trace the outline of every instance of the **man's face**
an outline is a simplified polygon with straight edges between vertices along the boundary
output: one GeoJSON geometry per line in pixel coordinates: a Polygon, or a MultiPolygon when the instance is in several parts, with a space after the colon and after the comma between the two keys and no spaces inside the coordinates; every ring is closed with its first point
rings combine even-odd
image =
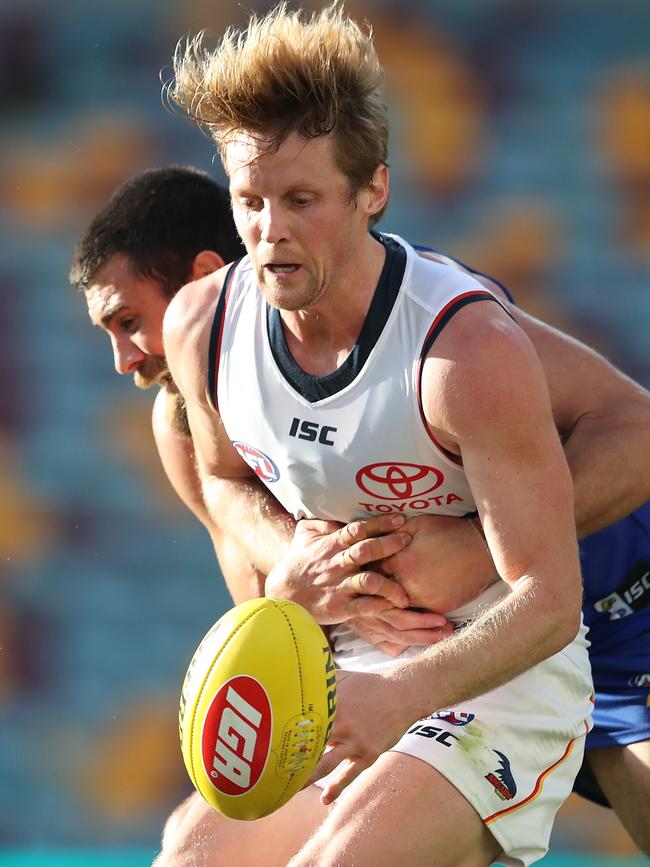
{"type": "Polygon", "coordinates": [[[293,132],[275,152],[266,152],[252,136],[242,133],[226,147],[225,162],[229,177],[235,222],[255,267],[260,290],[270,304],[280,309],[291,311],[314,308],[331,286],[340,285],[349,274],[359,242],[368,232],[368,214],[354,202],[350,202],[350,182],[336,164],[330,137],[305,139],[293,132]]]}
{"type": "Polygon", "coordinates": [[[107,332],[111,341],[116,371],[121,374],[133,373],[135,384],[140,388],[147,388],[154,384],[167,384],[171,383],[164,354],[162,335],[163,318],[169,302],[159,285],[154,279],[138,275],[126,254],[115,254],[96,273],[85,291],[86,301],[91,322],[107,332]]]}

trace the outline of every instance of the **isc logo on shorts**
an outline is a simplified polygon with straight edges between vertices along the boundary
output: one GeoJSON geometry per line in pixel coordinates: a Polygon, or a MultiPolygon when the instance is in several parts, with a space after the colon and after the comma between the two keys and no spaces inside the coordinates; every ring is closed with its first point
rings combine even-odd
{"type": "Polygon", "coordinates": [[[269,699],[264,689],[258,681],[248,676],[242,675],[233,678],[221,687],[215,696],[206,715],[202,738],[202,756],[205,772],[217,790],[228,795],[240,795],[254,787],[263,772],[269,754],[272,726],[272,714],[269,699]]]}

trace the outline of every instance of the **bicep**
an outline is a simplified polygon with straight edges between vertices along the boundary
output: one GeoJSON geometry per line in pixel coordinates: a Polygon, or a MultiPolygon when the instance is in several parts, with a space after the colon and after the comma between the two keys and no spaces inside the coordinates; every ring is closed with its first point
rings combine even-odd
{"type": "Polygon", "coordinates": [[[529,340],[503,313],[491,312],[486,321],[485,311],[469,309],[438,348],[438,355],[427,360],[423,390],[428,402],[424,405],[431,423],[440,425],[459,449],[494,562],[502,578],[512,583],[527,574],[543,575],[549,586],[573,573],[579,586],[571,478],[552,417],[550,400],[541,365],[529,340]]]}
{"type": "Polygon", "coordinates": [[[525,575],[540,575],[549,580],[563,582],[570,572],[577,574],[577,555],[571,479],[560,442],[552,425],[539,416],[535,425],[532,417],[523,424],[519,423],[518,435],[514,438],[499,425],[486,426],[485,435],[489,441],[481,437],[468,438],[460,443],[464,466],[480,517],[487,542],[498,572],[504,580],[513,583],[525,575]]]}
{"type": "Polygon", "coordinates": [[[215,410],[203,403],[187,402],[188,420],[193,440],[200,477],[204,479],[215,478],[251,478],[255,473],[243,460],[235,450],[226,431],[221,418],[215,410]]]}
{"type": "Polygon", "coordinates": [[[166,475],[175,492],[179,498],[207,529],[211,533],[212,525],[203,498],[195,457],[192,439],[175,430],[167,415],[168,408],[165,404],[165,392],[161,391],[156,399],[152,420],[154,437],[161,462],[166,475]]]}

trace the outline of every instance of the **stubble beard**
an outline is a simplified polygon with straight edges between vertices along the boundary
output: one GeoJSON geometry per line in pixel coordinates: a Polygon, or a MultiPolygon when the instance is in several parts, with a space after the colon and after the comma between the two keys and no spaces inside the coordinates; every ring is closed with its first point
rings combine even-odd
{"type": "Polygon", "coordinates": [[[185,399],[175,388],[171,391],[168,387],[167,414],[169,423],[173,431],[181,438],[191,440],[192,436],[187,415],[187,411],[185,399]]]}
{"type": "Polygon", "coordinates": [[[307,283],[300,288],[292,289],[278,289],[268,282],[265,270],[261,267],[257,272],[258,285],[262,294],[269,305],[281,311],[292,312],[309,309],[320,300],[325,290],[312,275],[307,275],[307,283]]]}
{"type": "Polygon", "coordinates": [[[149,356],[134,373],[134,383],[138,389],[145,390],[155,385],[168,387],[173,385],[173,381],[169,372],[165,357],[149,356]]]}

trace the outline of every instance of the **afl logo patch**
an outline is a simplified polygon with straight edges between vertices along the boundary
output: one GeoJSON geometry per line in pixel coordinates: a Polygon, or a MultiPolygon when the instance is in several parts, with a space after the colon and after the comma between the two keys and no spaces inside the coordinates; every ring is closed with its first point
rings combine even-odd
{"type": "Polygon", "coordinates": [[[253,470],[257,476],[267,483],[277,482],[280,477],[279,469],[270,457],[254,447],[240,441],[233,441],[232,444],[240,456],[253,470]]]}
{"type": "Polygon", "coordinates": [[[407,463],[393,463],[388,462],[371,464],[361,468],[356,475],[356,484],[366,493],[377,498],[389,500],[405,500],[423,496],[437,489],[444,482],[444,476],[441,471],[433,467],[407,463]]]}
{"type": "Polygon", "coordinates": [[[240,795],[254,787],[263,772],[268,757],[272,732],[272,714],[269,699],[264,689],[258,681],[246,675],[234,677],[221,687],[212,701],[207,713],[202,734],[202,759],[206,773],[216,789],[227,795],[240,795]]]}
{"type": "Polygon", "coordinates": [[[464,726],[471,722],[475,717],[475,715],[471,713],[460,712],[448,710],[440,711],[432,715],[429,718],[443,720],[455,726],[464,726]]]}

